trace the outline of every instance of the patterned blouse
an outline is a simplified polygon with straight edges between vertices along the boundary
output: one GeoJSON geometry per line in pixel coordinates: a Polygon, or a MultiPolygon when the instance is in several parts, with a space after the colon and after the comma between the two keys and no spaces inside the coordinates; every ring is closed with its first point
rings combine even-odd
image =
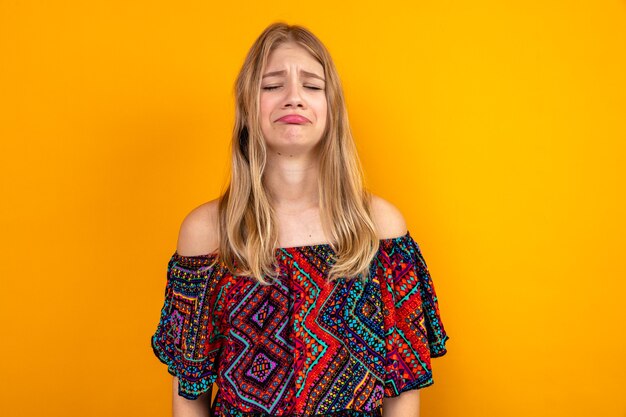
{"type": "Polygon", "coordinates": [[[216,384],[218,390],[211,411],[218,417],[316,416],[351,417],[382,416],[382,397],[394,397],[407,390],[424,388],[434,383],[430,359],[445,355],[448,337],[441,321],[435,288],[418,245],[408,231],[404,236],[380,240],[380,247],[370,266],[371,278],[367,283],[356,279],[326,283],[325,278],[334,260],[330,243],[275,249],[281,277],[273,285],[263,286],[249,277],[235,277],[219,262],[211,266],[215,254],[184,256],[175,252],[168,263],[164,303],[156,331],[150,339],[155,354],[167,367],[170,374],[179,378],[178,395],[188,399],[195,399],[216,384]]]}

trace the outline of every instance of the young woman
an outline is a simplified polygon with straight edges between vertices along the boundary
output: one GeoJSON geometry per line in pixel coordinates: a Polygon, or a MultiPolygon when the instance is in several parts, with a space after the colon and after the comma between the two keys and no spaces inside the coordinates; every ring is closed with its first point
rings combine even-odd
{"type": "Polygon", "coordinates": [[[286,416],[417,417],[419,413],[419,389],[433,384],[430,358],[445,355],[447,336],[441,320],[434,286],[419,247],[408,231],[402,214],[390,203],[364,189],[362,170],[351,133],[340,80],[328,51],[316,36],[303,27],[276,23],[268,26],[251,47],[236,82],[236,117],[233,135],[231,181],[223,195],[192,210],[182,222],[177,247],[168,264],[165,299],[157,329],[151,340],[154,351],[173,376],[173,407],[175,416],[286,416]],[[211,406],[213,383],[219,388],[211,406]]]}

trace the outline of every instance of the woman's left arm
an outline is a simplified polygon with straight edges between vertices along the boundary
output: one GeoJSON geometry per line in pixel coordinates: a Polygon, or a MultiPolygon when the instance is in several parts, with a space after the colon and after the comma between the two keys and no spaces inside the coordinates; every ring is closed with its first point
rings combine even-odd
{"type": "Polygon", "coordinates": [[[406,391],[395,397],[387,397],[383,398],[383,417],[420,417],[420,391],[416,389],[406,391]]]}

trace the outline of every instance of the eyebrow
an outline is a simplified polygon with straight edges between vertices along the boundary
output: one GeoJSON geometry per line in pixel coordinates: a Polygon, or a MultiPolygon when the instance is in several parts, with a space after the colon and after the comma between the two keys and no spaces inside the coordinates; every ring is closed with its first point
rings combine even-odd
{"type": "MultiPolygon", "coordinates": [[[[261,77],[263,78],[275,76],[282,76],[286,75],[286,70],[283,70],[279,71],[275,71],[267,73],[261,77]]],[[[304,70],[300,70],[300,74],[305,76],[319,79],[323,81],[325,81],[325,79],[314,73],[309,72],[304,70]]]]}

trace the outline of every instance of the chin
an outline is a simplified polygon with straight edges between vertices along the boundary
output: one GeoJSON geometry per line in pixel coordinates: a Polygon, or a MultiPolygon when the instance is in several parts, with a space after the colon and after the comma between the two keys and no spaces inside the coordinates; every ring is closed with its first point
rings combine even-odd
{"type": "Polygon", "coordinates": [[[319,146],[319,142],[309,138],[299,137],[294,138],[284,138],[280,140],[274,141],[266,141],[266,145],[268,149],[278,152],[282,153],[299,154],[305,153],[311,151],[319,146]]]}

